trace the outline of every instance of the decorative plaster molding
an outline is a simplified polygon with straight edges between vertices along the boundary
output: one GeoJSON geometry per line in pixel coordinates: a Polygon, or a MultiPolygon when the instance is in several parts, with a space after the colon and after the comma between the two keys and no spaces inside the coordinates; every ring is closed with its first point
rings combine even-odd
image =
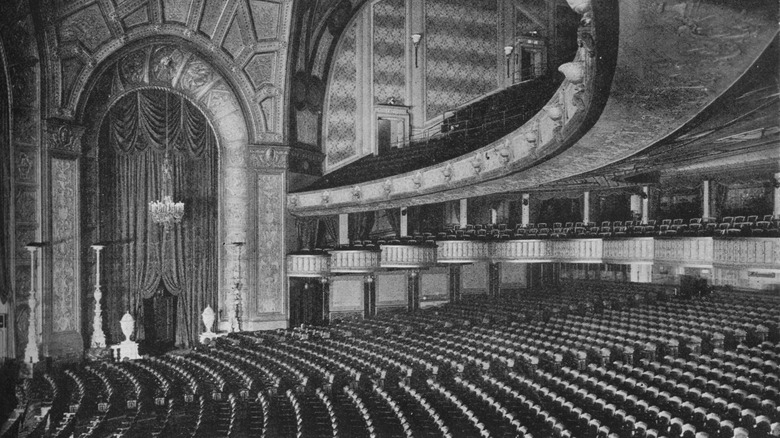
{"type": "Polygon", "coordinates": [[[287,167],[288,154],[289,148],[281,146],[262,146],[252,145],[249,150],[250,152],[250,164],[257,169],[286,169],[287,167]]]}
{"type": "Polygon", "coordinates": [[[85,127],[72,124],[65,120],[51,118],[47,120],[45,126],[47,138],[46,144],[48,149],[74,153],[81,153],[81,141],[85,131],[85,127]]]}

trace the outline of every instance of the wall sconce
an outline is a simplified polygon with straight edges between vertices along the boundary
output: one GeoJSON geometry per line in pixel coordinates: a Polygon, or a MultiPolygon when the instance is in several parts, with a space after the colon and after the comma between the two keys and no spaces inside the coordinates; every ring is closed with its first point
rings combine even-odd
{"type": "Polygon", "coordinates": [[[506,62],[506,73],[507,77],[510,77],[510,60],[511,56],[514,51],[514,46],[508,45],[504,47],[504,51],[506,62]]]}
{"type": "Polygon", "coordinates": [[[422,38],[422,34],[420,33],[415,33],[411,35],[411,39],[414,47],[415,55],[415,68],[419,67],[418,66],[418,49],[422,38]]]}

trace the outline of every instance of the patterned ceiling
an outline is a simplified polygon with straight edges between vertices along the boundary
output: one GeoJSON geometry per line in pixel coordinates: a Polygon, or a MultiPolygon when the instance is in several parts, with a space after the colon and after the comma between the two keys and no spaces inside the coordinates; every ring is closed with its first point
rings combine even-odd
{"type": "Polygon", "coordinates": [[[284,105],[285,73],[292,4],[290,0],[48,0],[42,10],[46,12],[45,42],[48,58],[48,106],[51,116],[68,119],[77,118],[86,100],[82,96],[96,72],[108,57],[124,47],[149,38],[177,40],[197,51],[224,75],[241,100],[242,107],[249,114],[252,136],[258,142],[282,142],[284,133],[284,105]]]}

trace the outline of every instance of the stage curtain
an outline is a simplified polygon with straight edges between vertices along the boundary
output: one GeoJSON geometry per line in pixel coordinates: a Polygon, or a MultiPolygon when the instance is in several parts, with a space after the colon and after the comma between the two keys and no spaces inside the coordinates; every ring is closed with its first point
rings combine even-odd
{"type": "Polygon", "coordinates": [[[216,140],[203,114],[182,97],[158,90],[142,90],[124,97],[112,107],[103,125],[100,150],[100,183],[101,239],[107,243],[104,271],[111,337],[114,342],[123,340],[118,321],[128,309],[136,319],[136,339],[144,339],[143,299],[152,296],[162,281],[167,290],[178,297],[176,344],[186,346],[194,342],[202,328],[200,314],[207,305],[217,308],[217,275],[218,269],[216,243],[218,239],[217,175],[218,169],[216,140]],[[163,180],[162,166],[167,143],[173,169],[172,178],[173,200],[186,203],[183,221],[166,232],[149,218],[149,202],[160,199],[163,180]]]}
{"type": "Polygon", "coordinates": [[[326,216],[319,219],[324,228],[324,232],[321,237],[322,241],[318,243],[320,247],[336,246],[339,242],[339,219],[337,215],[332,215],[330,216],[326,216]]]}
{"type": "Polygon", "coordinates": [[[298,240],[298,248],[302,250],[310,250],[315,248],[319,239],[318,233],[319,225],[319,221],[317,218],[305,217],[296,219],[296,224],[298,240]]]}
{"type": "Polygon", "coordinates": [[[366,212],[350,213],[349,216],[349,237],[351,242],[359,240],[367,240],[374,226],[375,220],[375,216],[373,211],[366,212]]]}
{"type": "Polygon", "coordinates": [[[389,209],[385,209],[385,213],[388,221],[395,235],[396,236],[400,236],[400,208],[391,208],[389,209]]]}

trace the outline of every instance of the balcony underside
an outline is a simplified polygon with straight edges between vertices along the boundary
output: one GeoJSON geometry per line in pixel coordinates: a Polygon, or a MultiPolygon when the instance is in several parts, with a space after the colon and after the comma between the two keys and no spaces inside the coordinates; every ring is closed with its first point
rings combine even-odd
{"type": "MultiPolygon", "coordinates": [[[[712,4],[706,3],[669,5],[630,0],[619,3],[619,22],[610,22],[610,13],[595,14],[595,38],[598,51],[595,80],[591,82],[589,106],[554,136],[540,142],[529,153],[524,140],[532,129],[527,124],[511,134],[471,154],[420,170],[358,185],[305,192],[288,195],[288,205],[292,214],[303,216],[354,212],[433,203],[503,192],[528,190],[592,172],[633,156],[669,137],[707,108],[742,77],[777,36],[777,5],[772,2],[752,2],[748,5],[734,0],[712,4]],[[612,69],[600,55],[616,54],[612,69]],[[609,41],[616,43],[611,53],[609,41]]],[[[594,2],[595,13],[612,2],[594,2]]],[[[528,123],[546,123],[545,113],[528,123]]]]}

